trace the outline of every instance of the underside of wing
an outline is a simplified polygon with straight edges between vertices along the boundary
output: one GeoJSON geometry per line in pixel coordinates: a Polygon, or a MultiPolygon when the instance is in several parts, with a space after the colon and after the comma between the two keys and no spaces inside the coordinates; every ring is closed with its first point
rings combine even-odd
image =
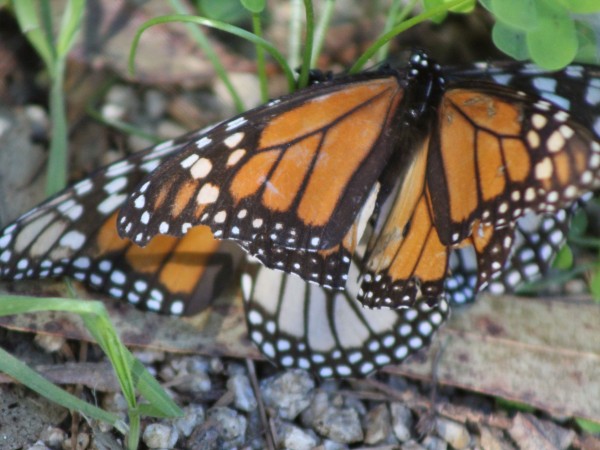
{"type": "Polygon", "coordinates": [[[234,245],[215,241],[207,227],[199,227],[183,239],[160,237],[143,249],[118,236],[116,225],[117,210],[125,201],[130,190],[146,175],[157,167],[166,156],[178,151],[197,134],[190,134],[175,141],[169,141],[103,168],[25,214],[0,232],[0,277],[5,280],[16,280],[70,276],[101,292],[116,298],[124,299],[143,308],[170,314],[190,314],[203,308],[230,282],[242,254],[234,245]]]}
{"type": "MultiPolygon", "coordinates": [[[[322,377],[363,377],[384,366],[399,363],[429,344],[434,334],[449,314],[448,304],[443,299],[434,306],[429,306],[425,301],[401,311],[375,310],[364,308],[356,299],[358,285],[351,281],[346,291],[331,291],[288,275],[258,265],[246,272],[242,283],[250,338],[271,361],[283,367],[296,367],[311,371],[322,377]]],[[[353,265],[350,271],[350,279],[355,281],[358,274],[357,266],[353,265]]]]}

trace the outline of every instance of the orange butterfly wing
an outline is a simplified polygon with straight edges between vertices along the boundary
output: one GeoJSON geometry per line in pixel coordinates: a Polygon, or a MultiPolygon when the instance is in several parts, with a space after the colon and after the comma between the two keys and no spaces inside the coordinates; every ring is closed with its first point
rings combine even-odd
{"type": "Polygon", "coordinates": [[[479,83],[466,87],[461,86],[450,87],[442,96],[430,137],[420,148],[414,161],[410,162],[403,182],[396,195],[392,209],[368,256],[362,280],[361,301],[369,306],[410,306],[420,294],[433,304],[443,295],[449,254],[452,247],[473,246],[477,256],[478,276],[476,291],[488,283],[504,266],[514,239],[514,222],[528,211],[537,213],[552,212],[565,206],[598,184],[597,170],[600,165],[600,144],[591,131],[570,118],[569,114],[545,101],[495,85],[479,83]]]}
{"type": "Polygon", "coordinates": [[[400,108],[404,90],[399,78],[372,74],[344,82],[324,83],[261,107],[218,126],[161,166],[141,185],[121,211],[119,226],[120,233],[143,245],[155,234],[183,235],[193,226],[206,223],[217,237],[252,243],[255,248],[278,247],[312,251],[330,249],[340,244],[354,221],[392,151],[395,137],[388,131],[400,108]]]}

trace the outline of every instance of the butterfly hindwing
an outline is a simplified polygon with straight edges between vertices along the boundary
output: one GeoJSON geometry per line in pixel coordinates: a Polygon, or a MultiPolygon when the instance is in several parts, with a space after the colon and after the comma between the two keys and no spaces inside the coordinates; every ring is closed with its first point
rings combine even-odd
{"type": "Polygon", "coordinates": [[[350,270],[349,285],[345,291],[330,291],[319,286],[307,283],[299,278],[258,266],[248,267],[242,283],[250,338],[270,360],[286,368],[297,367],[312,371],[322,377],[363,377],[377,369],[390,364],[398,364],[420,349],[428,345],[437,329],[442,325],[449,313],[448,304],[444,299],[431,307],[424,302],[400,311],[374,310],[362,307],[356,298],[358,288],[356,281],[358,274],[357,266],[353,264],[350,270]]]}

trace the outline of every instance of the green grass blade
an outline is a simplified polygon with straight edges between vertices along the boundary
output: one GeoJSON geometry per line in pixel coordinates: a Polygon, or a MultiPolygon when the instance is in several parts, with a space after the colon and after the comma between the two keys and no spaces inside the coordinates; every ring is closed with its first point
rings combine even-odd
{"type": "Polygon", "coordinates": [[[300,53],[302,37],[302,0],[290,0],[290,20],[288,28],[288,62],[289,66],[295,69],[300,66],[300,53]]]}
{"type": "Polygon", "coordinates": [[[48,70],[52,72],[54,64],[55,54],[51,43],[47,38],[40,24],[35,4],[33,0],[19,0],[12,3],[17,20],[21,30],[27,37],[30,42],[44,62],[48,70]]]}
{"type": "Polygon", "coordinates": [[[314,44],[311,57],[310,67],[315,67],[322,50],[327,30],[331,21],[335,4],[335,0],[326,0],[326,1],[321,12],[320,18],[315,29],[314,38],[314,44]]]}
{"type": "Polygon", "coordinates": [[[0,370],[34,391],[53,402],[58,404],[70,410],[77,410],[87,417],[103,421],[110,424],[125,435],[128,431],[127,425],[115,415],[81,400],[53,384],[31,369],[26,365],[0,347],[0,370]]]}
{"type": "Polygon", "coordinates": [[[166,394],[160,385],[145,368],[121,343],[108,315],[104,304],[100,301],[77,300],[61,298],[44,298],[8,295],[2,295],[0,299],[0,316],[42,311],[65,311],[81,315],[91,335],[98,343],[110,359],[127,401],[132,403],[134,410],[137,406],[133,389],[137,388],[141,395],[152,404],[152,407],[159,411],[162,417],[171,417],[181,415],[181,411],[178,407],[166,394]]]}
{"type": "MultiPolygon", "coordinates": [[[[256,57],[257,69],[260,86],[261,99],[263,103],[267,102],[269,97],[268,90],[268,82],[266,70],[266,66],[264,50],[261,46],[256,46],[256,57]]],[[[252,19],[253,31],[255,35],[262,38],[262,27],[260,14],[256,13],[252,13],[252,19]]]]}
{"type": "Polygon", "coordinates": [[[68,129],[66,121],[66,111],[63,85],[66,60],[66,56],[62,56],[57,59],[54,66],[54,73],[51,74],[52,78],[52,83],[50,95],[50,114],[52,127],[51,130],[51,140],[47,171],[46,190],[46,194],[49,196],[61,190],[66,186],[67,180],[68,129]]]}
{"type": "Polygon", "coordinates": [[[60,31],[56,46],[56,50],[59,57],[63,57],[67,55],[74,43],[78,32],[80,28],[86,3],[86,0],[71,0],[68,1],[62,17],[60,31]]]}
{"type": "Polygon", "coordinates": [[[299,78],[297,83],[299,88],[303,88],[308,85],[311,59],[313,50],[314,32],[314,10],[311,0],[304,0],[304,2],[306,13],[306,26],[304,48],[299,78]]]}
{"type": "MultiPolygon", "coordinates": [[[[384,26],[383,33],[386,33],[392,29],[395,24],[402,22],[415,7],[419,0],[411,0],[400,10],[404,3],[400,0],[393,0],[393,1],[387,13],[386,21],[384,26]]],[[[377,53],[376,62],[380,63],[388,57],[389,49],[389,41],[381,46],[377,53]]]]}

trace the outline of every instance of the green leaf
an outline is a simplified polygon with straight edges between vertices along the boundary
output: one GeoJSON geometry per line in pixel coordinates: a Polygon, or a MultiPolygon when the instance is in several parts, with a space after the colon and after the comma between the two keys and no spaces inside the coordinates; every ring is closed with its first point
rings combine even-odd
{"type": "Polygon", "coordinates": [[[600,11],[600,2],[597,0],[561,0],[561,1],[569,11],[579,14],[586,14],[598,12],[600,11]]]}
{"type": "Polygon", "coordinates": [[[480,4],[489,11],[493,13],[493,8],[492,4],[493,0],[480,0],[480,4]]]}
{"type": "Polygon", "coordinates": [[[576,57],[576,61],[592,64],[600,64],[600,15],[593,15],[587,16],[579,16],[575,22],[579,44],[578,52],[576,57]]]}
{"type": "Polygon", "coordinates": [[[537,28],[537,4],[536,0],[491,0],[492,11],[499,21],[501,21],[519,30],[531,30],[537,28]]]}
{"type": "Polygon", "coordinates": [[[492,32],[492,38],[495,45],[503,52],[517,60],[525,60],[529,58],[529,53],[526,44],[526,37],[525,33],[510,26],[498,20],[494,26],[492,32]]]}
{"type": "Polygon", "coordinates": [[[572,250],[569,245],[563,245],[557,254],[552,267],[562,270],[566,270],[570,269],[573,265],[573,261],[574,259],[572,250]]]}
{"type": "Polygon", "coordinates": [[[238,23],[249,20],[251,16],[246,8],[242,7],[239,0],[198,0],[198,7],[203,15],[211,19],[223,21],[232,24],[238,23]]]}
{"type": "Polygon", "coordinates": [[[476,0],[472,0],[472,1],[458,6],[452,7],[449,9],[451,12],[458,13],[469,13],[473,11],[476,5],[476,0]]]}
{"type": "Polygon", "coordinates": [[[577,53],[578,47],[578,42],[577,31],[573,21],[565,9],[556,4],[551,4],[545,1],[539,2],[538,17],[538,27],[526,34],[527,47],[534,62],[545,69],[554,70],[561,69],[573,61],[577,53]]]}
{"type": "Polygon", "coordinates": [[[260,13],[265,9],[266,5],[266,1],[264,0],[241,0],[241,4],[249,11],[254,14],[258,14],[260,13]]]}
{"type": "MultiPolygon", "coordinates": [[[[423,0],[423,5],[424,13],[434,8],[439,7],[444,4],[444,0],[423,0]]],[[[430,18],[431,21],[437,24],[442,23],[445,19],[447,15],[447,12],[442,12],[430,18]]]]}
{"type": "Polygon", "coordinates": [[[585,419],[579,418],[575,418],[575,421],[580,428],[584,431],[588,433],[595,434],[600,434],[600,423],[593,421],[585,419]]]}

